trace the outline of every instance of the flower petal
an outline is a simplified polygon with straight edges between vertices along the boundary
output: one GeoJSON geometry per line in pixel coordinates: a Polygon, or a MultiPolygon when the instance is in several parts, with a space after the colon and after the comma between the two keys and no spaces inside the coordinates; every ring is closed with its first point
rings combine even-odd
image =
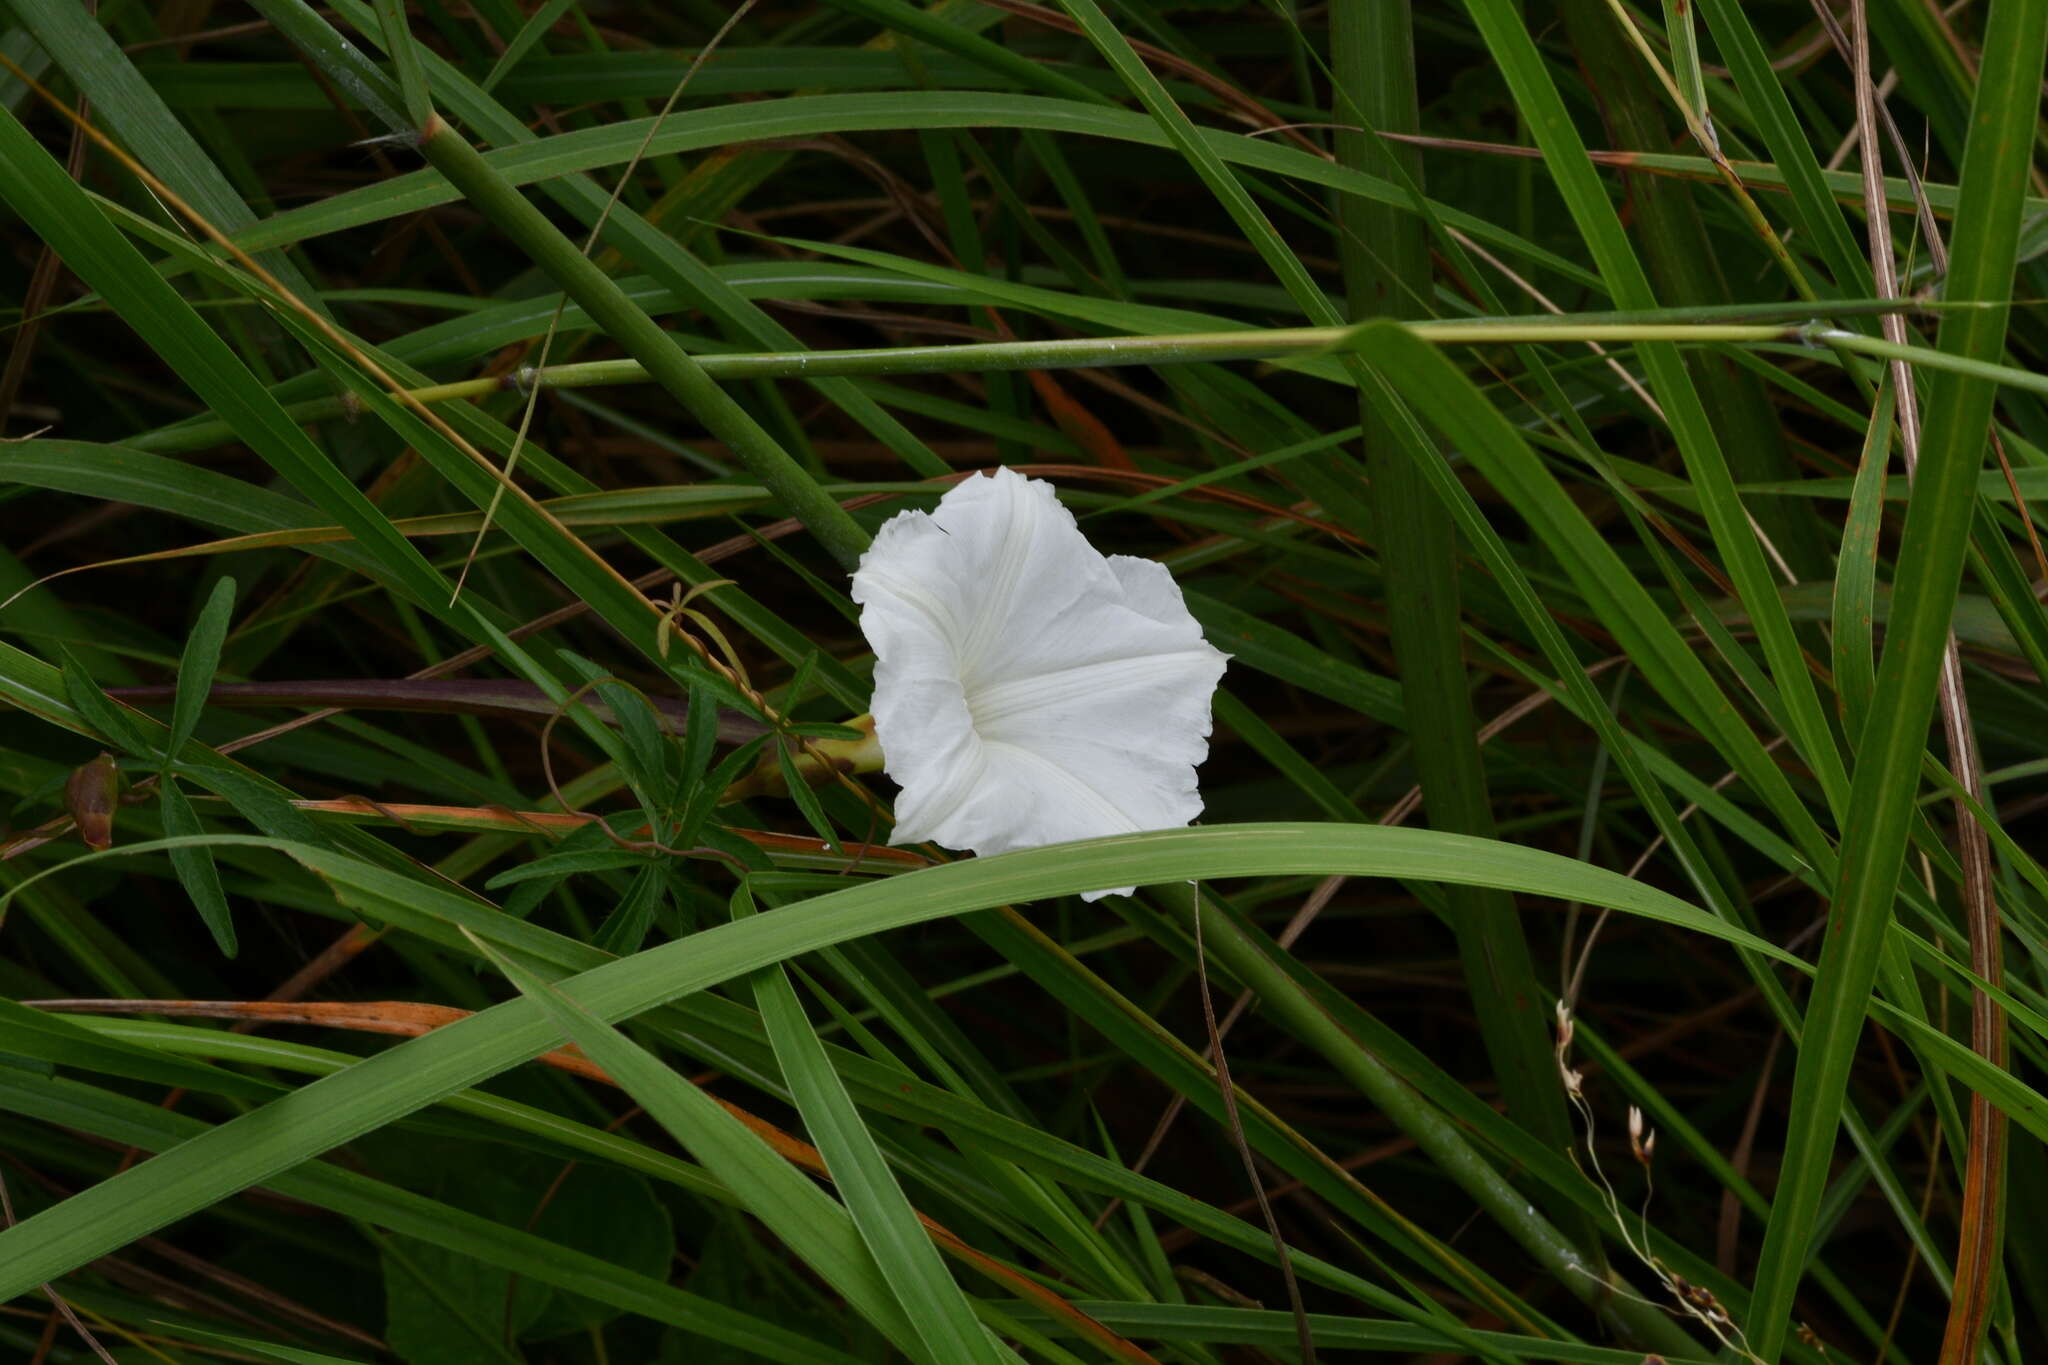
{"type": "Polygon", "coordinates": [[[1104,556],[1090,546],[1048,484],[1001,469],[991,478],[970,478],[949,491],[934,514],[904,513],[888,521],[854,577],[853,595],[877,658],[874,715],[888,773],[900,786],[894,842],[927,840],[988,854],[1082,838],[1186,825],[1202,810],[1193,768],[1206,757],[1210,698],[1227,660],[1203,639],[1167,569],[1149,560],[1104,556]]]}

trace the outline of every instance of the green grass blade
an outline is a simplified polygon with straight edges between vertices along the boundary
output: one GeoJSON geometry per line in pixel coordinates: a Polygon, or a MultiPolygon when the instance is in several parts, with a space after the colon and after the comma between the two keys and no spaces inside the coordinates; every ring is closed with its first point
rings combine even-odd
{"type": "MultiPolygon", "coordinates": [[[[137,159],[202,213],[213,225],[230,234],[249,228],[257,219],[224,174],[162,100],[139,69],[95,20],[94,10],[56,0],[19,0],[10,6],[92,105],[94,119],[105,124],[137,159]]],[[[265,254],[263,263],[301,297],[320,307],[312,282],[281,251],[265,254]]]]}
{"type": "MultiPolygon", "coordinates": [[[[932,1360],[965,1365],[991,1365],[1017,1357],[990,1337],[946,1267],[832,1066],[781,964],[757,973],[752,984],[757,1007],[806,1127],[826,1161],[853,1224],[906,1317],[932,1360]]],[[[735,896],[734,907],[751,909],[751,897],[744,887],[735,896]]]]}
{"type": "Polygon", "coordinates": [[[424,605],[445,603],[448,595],[440,577],[291,421],[258,381],[200,316],[166,284],[15,119],[0,116],[0,193],[64,258],[69,267],[120,310],[124,319],[162,356],[174,357],[178,373],[206,403],[290,481],[350,531],[424,605]]]}
{"type": "Polygon", "coordinates": [[[433,113],[433,103],[417,47],[412,38],[406,7],[402,0],[372,0],[383,32],[385,50],[391,55],[398,88],[402,94],[412,129],[423,137],[433,113]]]}
{"type": "MultiPolygon", "coordinates": [[[[1645,342],[1637,351],[1662,405],[1714,534],[1715,544],[1743,601],[1748,605],[1773,678],[1785,702],[1790,740],[1818,777],[1832,807],[1839,810],[1846,793],[1846,779],[1834,736],[1824,717],[1807,663],[1701,400],[1674,346],[1645,342]]],[[[1605,190],[1519,11],[1506,0],[1468,0],[1468,7],[1508,81],[1581,232],[1620,306],[1651,309],[1657,302],[1605,190]]],[[[1804,824],[1781,811],[1789,826],[1804,824]]]]}
{"type": "Polygon", "coordinates": [[[780,447],[763,427],[715,383],[656,323],[624,297],[615,283],[594,265],[472,147],[443,123],[427,130],[421,150],[497,226],[508,234],[690,411],[727,442],[792,515],[798,516],[845,569],[854,569],[868,542],[867,533],[780,447]]]}
{"type": "MultiPolygon", "coordinates": [[[[769,915],[712,929],[600,968],[565,990],[599,1018],[618,1019],[799,953],[885,929],[1007,903],[1119,885],[1291,872],[1336,872],[1492,885],[1614,908],[1679,925],[1785,961],[1791,956],[1672,897],[1607,871],[1536,851],[1436,832],[1373,827],[1252,825],[1129,836],[954,864],[835,893],[769,915]]],[[[378,1055],[142,1164],[0,1234],[0,1294],[18,1294],[106,1251],[545,1050],[560,1039],[537,1004],[508,1002],[378,1055]]],[[[387,917],[430,906],[442,916],[469,918],[479,903],[407,877],[325,851],[300,848],[293,855],[362,909],[387,917]]]]}
{"type": "MultiPolygon", "coordinates": [[[[1785,1159],[1757,1271],[1750,1341],[1763,1360],[1775,1361],[1784,1347],[1814,1215],[1833,1148],[1849,1070],[1888,925],[1965,549],[1994,391],[1987,382],[1942,372],[1929,383],[1922,450],[1894,575],[1893,611],[1843,826],[1842,868],[1795,1076],[1785,1159]]],[[[2039,74],[2048,46],[2048,5],[2038,0],[2001,0],[1992,7],[1959,194],[1947,298],[1992,304],[1945,315],[1938,337],[1939,350],[1986,361],[2001,353],[2006,330],[2039,74]]]]}
{"type": "MultiPolygon", "coordinates": [[[[1450,512],[1435,496],[1418,462],[1441,458],[1433,448],[1411,448],[1383,410],[1401,400],[1385,386],[1361,382],[1362,445],[1373,494],[1374,538],[1385,580],[1388,619],[1426,816],[1431,827],[1482,838],[1494,838],[1495,828],[1463,654],[1457,545],[1450,512]]],[[[1492,1066],[1513,1117],[1555,1150],[1570,1147],[1572,1135],[1527,938],[1510,897],[1476,888],[1451,888],[1446,895],[1470,994],[1492,1066]]],[[[1342,7],[1332,13],[1332,54],[1342,122],[1364,125],[1337,138],[1340,163],[1420,187],[1421,158],[1413,149],[1382,141],[1379,132],[1412,135],[1420,131],[1411,15],[1405,3],[1342,7]]],[[[1346,196],[1339,204],[1340,252],[1351,320],[1423,315],[1433,288],[1425,223],[1415,215],[1346,196]]],[[[1553,1197],[1547,1205],[1575,1242],[1589,1250],[1598,1244],[1591,1222],[1553,1197]]]]}
{"type": "MultiPolygon", "coordinates": [[[[563,1245],[327,1163],[315,1162],[273,1176],[264,1183],[283,1194],[398,1234],[463,1254],[770,1360],[822,1365],[849,1365],[858,1358],[767,1321],[563,1245]]],[[[28,1114],[146,1151],[175,1151],[220,1130],[154,1105],[64,1080],[35,1078],[11,1069],[0,1075],[0,1095],[10,1112],[28,1114]]]]}
{"type": "Polygon", "coordinates": [[[479,947],[527,999],[539,1005],[550,1022],[610,1074],[654,1119],[740,1198],[745,1207],[847,1299],[856,1309],[908,1351],[917,1334],[891,1296],[887,1285],[844,1209],[699,1088],[577,1004],[573,999],[478,941],[479,947]]]}

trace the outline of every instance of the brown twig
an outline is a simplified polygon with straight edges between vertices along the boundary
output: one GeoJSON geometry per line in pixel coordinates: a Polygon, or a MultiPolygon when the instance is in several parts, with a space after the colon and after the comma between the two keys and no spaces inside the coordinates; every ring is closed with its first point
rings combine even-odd
{"type": "Polygon", "coordinates": [[[1316,1356],[1311,1329],[1289,1251],[1245,1133],[1238,1108],[1237,1089],[1223,1045],[1207,975],[1199,884],[1190,883],[1192,934],[1198,990],[1210,1057],[1213,1065],[1227,1127],[1253,1191],[1260,1213],[1272,1242],[1294,1322],[1299,1352],[1304,1365],[1315,1365],[1316,1356]]]}

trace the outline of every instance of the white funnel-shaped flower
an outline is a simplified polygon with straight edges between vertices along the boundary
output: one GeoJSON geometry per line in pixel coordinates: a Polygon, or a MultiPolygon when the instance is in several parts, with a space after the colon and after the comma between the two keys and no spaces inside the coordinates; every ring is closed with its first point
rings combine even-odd
{"type": "Polygon", "coordinates": [[[969,477],[944,495],[935,513],[903,512],[885,524],[853,577],[852,598],[862,606],[861,626],[877,658],[872,712],[888,775],[900,785],[892,843],[925,841],[985,855],[1104,835],[1187,826],[1202,810],[1194,768],[1206,757],[1211,698],[1228,658],[1206,642],[1167,569],[1149,559],[1102,555],[1090,545],[1048,484],[1001,468],[991,477],[969,477]]]}

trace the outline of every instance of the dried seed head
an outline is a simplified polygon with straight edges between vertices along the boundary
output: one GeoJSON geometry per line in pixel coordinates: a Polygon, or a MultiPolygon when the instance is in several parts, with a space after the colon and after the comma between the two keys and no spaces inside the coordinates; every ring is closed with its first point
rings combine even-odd
{"type": "Polygon", "coordinates": [[[1713,1324],[1725,1324],[1732,1322],[1711,1290],[1703,1286],[1695,1285],[1676,1275],[1672,1275],[1672,1288],[1681,1301],[1698,1316],[1713,1324]]]}
{"type": "Polygon", "coordinates": [[[1638,1107],[1631,1105],[1628,1112],[1628,1131],[1633,1154],[1638,1163],[1646,1168],[1650,1166],[1654,1150],[1655,1136],[1654,1130],[1647,1131],[1642,1112],[1638,1107]]]}

